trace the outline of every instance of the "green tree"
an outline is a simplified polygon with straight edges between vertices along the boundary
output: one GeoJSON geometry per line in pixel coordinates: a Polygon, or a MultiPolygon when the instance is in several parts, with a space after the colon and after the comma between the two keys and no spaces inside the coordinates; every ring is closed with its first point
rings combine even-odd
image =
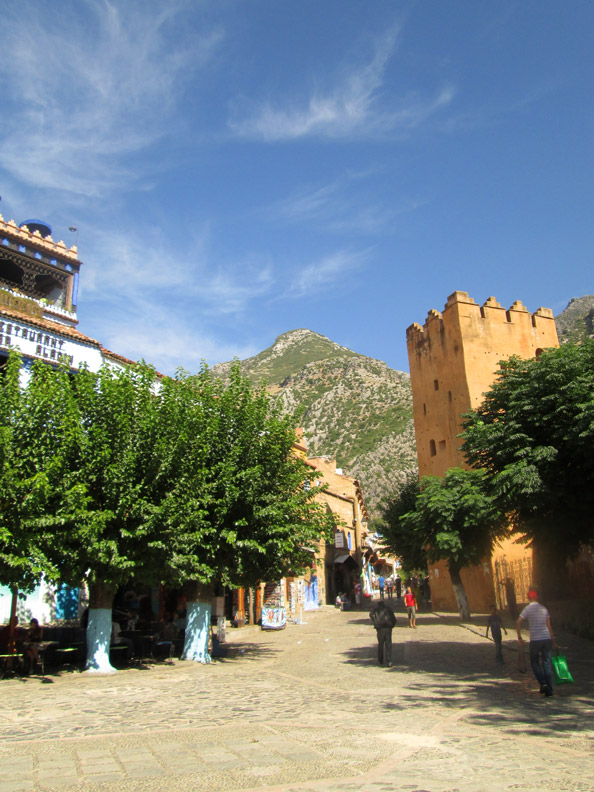
{"type": "Polygon", "coordinates": [[[169,457],[158,453],[164,448],[159,436],[166,427],[162,425],[155,373],[149,366],[142,366],[126,369],[104,366],[97,375],[84,368],[70,380],[69,398],[73,420],[62,434],[68,465],[60,486],[52,492],[51,506],[43,523],[45,528],[45,551],[57,569],[61,580],[74,586],[85,580],[89,590],[89,616],[87,632],[87,671],[112,672],[109,656],[112,605],[116,589],[132,578],[145,583],[154,583],[161,578],[168,551],[154,516],[170,485],[169,457]]]}
{"type": "MultiPolygon", "coordinates": [[[[505,520],[486,488],[485,473],[480,470],[465,470],[458,468],[450,468],[443,477],[424,477],[420,483],[419,491],[410,510],[397,516],[398,532],[409,534],[407,540],[420,552],[424,547],[429,562],[446,561],[449,571],[460,615],[464,619],[469,619],[470,612],[466,595],[460,571],[466,566],[477,564],[490,555],[494,542],[506,534],[505,520]]],[[[408,494],[409,502],[412,495],[412,487],[408,494]]]]}
{"type": "Polygon", "coordinates": [[[594,341],[588,341],[579,346],[567,344],[557,349],[545,350],[538,359],[524,360],[515,357],[501,363],[497,379],[478,408],[465,417],[462,448],[467,458],[474,466],[484,468],[488,473],[492,489],[501,508],[512,512],[514,525],[528,539],[548,548],[550,553],[560,559],[575,554],[582,543],[589,544],[594,540],[594,380],[594,341]]]}
{"type": "Polygon", "coordinates": [[[139,582],[189,586],[189,615],[184,658],[206,662],[212,585],[218,581],[231,586],[246,585],[303,570],[311,560],[305,547],[333,530],[333,521],[315,498],[320,488],[303,486],[308,468],[292,452],[294,433],[290,420],[271,410],[265,390],[254,390],[235,365],[227,388],[204,367],[196,377],[157,378],[153,369],[144,365],[123,369],[104,366],[97,375],[85,369],[72,376],[39,363],[25,388],[19,388],[19,361],[12,362],[2,385],[5,397],[0,450],[7,502],[0,541],[1,563],[19,579],[35,583],[42,572],[71,585],[87,582],[90,595],[87,635],[87,671],[113,672],[109,659],[113,597],[118,587],[133,579],[139,582]],[[11,463],[23,460],[16,474],[11,463]]]}
{"type": "Polygon", "coordinates": [[[398,491],[381,505],[381,520],[378,525],[378,532],[381,534],[385,550],[401,559],[403,567],[407,571],[427,570],[427,556],[426,549],[417,533],[411,530],[403,524],[400,517],[416,509],[416,500],[420,491],[419,479],[415,472],[411,472],[402,483],[398,491]]]}
{"type": "Polygon", "coordinates": [[[290,570],[297,575],[310,565],[310,555],[306,548],[324,536],[330,537],[335,526],[332,517],[315,499],[320,487],[303,487],[310,470],[293,452],[295,436],[291,419],[273,410],[264,388],[254,389],[237,364],[233,366],[228,385],[214,378],[205,366],[195,378],[178,374],[176,380],[163,385],[172,408],[185,415],[186,431],[180,441],[178,479],[160,515],[175,567],[173,574],[188,587],[188,625],[183,657],[208,663],[207,645],[212,586],[216,581],[231,586],[254,586],[258,581],[278,579],[290,570]]]}
{"type": "Polygon", "coordinates": [[[0,376],[0,582],[11,587],[15,591],[31,591],[44,575],[55,578],[57,572],[44,550],[44,534],[36,522],[43,514],[55,488],[59,487],[67,461],[67,449],[61,440],[72,418],[68,402],[69,380],[67,371],[62,367],[54,371],[42,363],[34,363],[27,385],[23,387],[21,382],[22,360],[18,353],[12,351],[0,376]]]}

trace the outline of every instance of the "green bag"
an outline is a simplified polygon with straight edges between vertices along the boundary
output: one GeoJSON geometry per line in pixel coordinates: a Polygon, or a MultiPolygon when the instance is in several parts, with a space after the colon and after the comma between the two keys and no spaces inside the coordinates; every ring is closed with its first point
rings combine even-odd
{"type": "Polygon", "coordinates": [[[551,658],[556,684],[573,683],[574,681],[568,667],[566,657],[556,652],[551,658]]]}

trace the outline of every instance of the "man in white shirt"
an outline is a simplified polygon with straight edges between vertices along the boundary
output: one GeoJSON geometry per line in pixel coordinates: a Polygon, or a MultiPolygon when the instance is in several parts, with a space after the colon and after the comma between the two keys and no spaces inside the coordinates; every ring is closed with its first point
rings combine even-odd
{"type": "Polygon", "coordinates": [[[547,697],[553,696],[553,677],[551,659],[553,648],[556,644],[551,625],[550,615],[547,609],[538,602],[538,592],[532,587],[528,592],[529,603],[522,611],[516,623],[517,634],[519,643],[522,647],[524,643],[521,633],[522,623],[528,621],[530,637],[529,651],[530,661],[535,676],[540,685],[540,692],[547,697]]]}

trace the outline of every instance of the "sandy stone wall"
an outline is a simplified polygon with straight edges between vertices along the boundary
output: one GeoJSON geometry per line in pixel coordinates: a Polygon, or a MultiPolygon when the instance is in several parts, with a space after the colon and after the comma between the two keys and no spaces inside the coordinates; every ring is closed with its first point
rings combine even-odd
{"type": "MultiPolygon", "coordinates": [[[[525,358],[536,357],[543,348],[559,346],[553,312],[543,307],[531,314],[518,300],[507,311],[491,296],[481,307],[465,292],[457,291],[450,295],[442,313],[431,309],[424,325],[414,324],[407,329],[407,343],[413,395],[413,408],[419,471],[419,476],[434,475],[443,476],[449,467],[466,466],[460,450],[461,414],[477,406],[495,379],[499,361],[515,355],[525,358]]],[[[523,545],[506,542],[482,566],[464,570],[463,578],[472,610],[485,611],[496,599],[492,564],[503,557],[510,562],[531,555],[523,545]]],[[[438,609],[455,610],[456,606],[446,565],[442,564],[430,569],[433,605],[438,609]]]]}

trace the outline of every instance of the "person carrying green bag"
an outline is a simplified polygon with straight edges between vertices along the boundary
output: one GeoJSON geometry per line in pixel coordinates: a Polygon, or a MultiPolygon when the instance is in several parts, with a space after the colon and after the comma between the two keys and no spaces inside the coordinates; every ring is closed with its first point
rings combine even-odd
{"type": "Polygon", "coordinates": [[[567,663],[566,657],[557,651],[552,657],[552,663],[555,681],[556,685],[567,683],[573,683],[574,681],[567,663]]]}
{"type": "Polygon", "coordinates": [[[540,692],[547,697],[553,696],[553,671],[551,662],[553,649],[557,647],[551,624],[550,615],[547,609],[538,602],[538,591],[534,588],[530,588],[528,592],[529,603],[522,611],[516,623],[517,637],[522,648],[524,644],[521,632],[523,622],[528,621],[530,635],[529,654],[531,666],[535,676],[540,685],[540,692]]]}

